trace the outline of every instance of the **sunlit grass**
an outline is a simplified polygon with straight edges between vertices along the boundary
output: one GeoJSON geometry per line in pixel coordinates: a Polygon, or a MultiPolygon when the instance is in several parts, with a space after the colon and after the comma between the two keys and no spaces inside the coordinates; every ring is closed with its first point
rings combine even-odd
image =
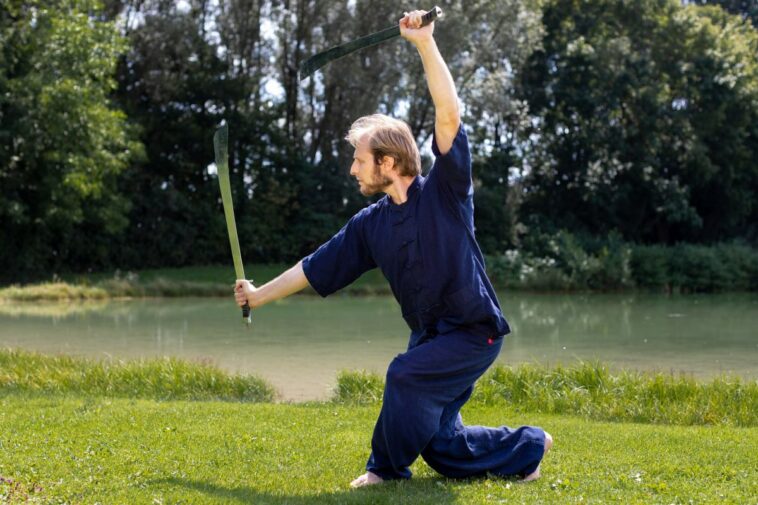
{"type": "Polygon", "coordinates": [[[382,398],[384,382],[381,376],[375,373],[362,370],[356,371],[343,370],[338,373],[337,379],[337,383],[334,390],[334,401],[339,403],[358,404],[368,404],[380,401],[382,398]]]}
{"type": "MultiPolygon", "coordinates": [[[[595,420],[642,422],[668,424],[758,426],[758,381],[749,381],[734,377],[722,377],[702,382],[689,377],[660,373],[648,373],[629,371],[612,372],[607,366],[599,363],[582,363],[574,366],[549,368],[533,365],[524,365],[516,367],[495,366],[478,381],[471,401],[487,405],[503,405],[521,412],[532,412],[576,415],[595,420]]],[[[336,401],[348,403],[369,403],[380,399],[384,381],[381,376],[364,372],[343,371],[339,374],[335,397],[336,401]]]]}
{"type": "Polygon", "coordinates": [[[302,404],[273,403],[273,390],[259,379],[233,376],[206,364],[169,359],[127,362],[91,360],[8,350],[0,351],[0,503],[141,503],[370,504],[611,503],[751,503],[758,494],[758,466],[754,464],[758,437],[756,426],[756,383],[720,379],[702,383],[661,374],[612,373],[601,364],[585,364],[572,368],[498,367],[484,377],[462,412],[466,424],[517,426],[527,424],[544,427],[556,438],[554,448],[543,463],[541,480],[524,486],[510,479],[492,477],[463,480],[443,479],[419,459],[413,466],[414,479],[356,491],[348,489],[349,481],[363,471],[383,386],[381,376],[365,372],[341,372],[333,401],[302,404]],[[706,424],[711,426],[653,425],[657,423],[706,424]],[[696,409],[713,415],[692,416],[696,409]]]}
{"type": "Polygon", "coordinates": [[[573,416],[517,413],[505,406],[470,403],[461,412],[466,424],[499,425],[537,425],[549,430],[556,443],[542,465],[542,479],[528,485],[497,477],[456,480],[443,479],[419,459],[412,467],[414,479],[361,490],[349,490],[348,483],[364,470],[379,405],[349,406],[327,403],[301,405],[257,403],[157,401],[23,394],[0,396],[0,475],[14,483],[0,485],[0,503],[14,484],[18,490],[14,503],[148,503],[291,505],[333,504],[436,505],[611,503],[636,504],[753,504],[758,493],[758,466],[754,464],[758,429],[721,426],[672,426],[595,422],[573,416]]]}
{"type": "Polygon", "coordinates": [[[275,397],[275,390],[263,380],[256,377],[231,375],[210,364],[186,361],[172,358],[123,361],[119,360],[99,361],[64,355],[50,356],[19,350],[0,350],[0,392],[40,392],[157,399],[218,400],[253,402],[272,401],[275,397]]]}
{"type": "Polygon", "coordinates": [[[30,301],[51,300],[55,301],[66,300],[95,300],[108,298],[111,294],[101,287],[85,285],[79,285],[60,282],[50,282],[38,284],[23,286],[14,285],[0,289],[0,300],[23,301],[30,301]]]}

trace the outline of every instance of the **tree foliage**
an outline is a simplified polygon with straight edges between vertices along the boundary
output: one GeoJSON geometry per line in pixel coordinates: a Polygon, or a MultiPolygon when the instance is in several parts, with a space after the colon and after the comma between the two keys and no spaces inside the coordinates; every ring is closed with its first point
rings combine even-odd
{"type": "Polygon", "coordinates": [[[0,12],[0,158],[0,244],[0,260],[4,277],[59,268],[64,265],[103,265],[110,257],[109,240],[126,228],[129,200],[116,190],[118,176],[140,152],[140,145],[132,141],[124,113],[110,106],[108,96],[115,86],[113,77],[117,54],[126,47],[113,25],[93,19],[89,14],[99,8],[95,2],[83,0],[36,1],[2,0],[0,12]]]}
{"type": "MultiPolygon", "coordinates": [[[[353,150],[342,137],[356,117],[380,111],[409,122],[428,165],[434,111],[420,61],[413,47],[402,39],[367,48],[328,65],[303,82],[296,73],[301,62],[315,53],[394,24],[409,6],[398,1],[340,0],[139,0],[0,0],[0,264],[6,280],[49,276],[50,271],[229,263],[228,243],[213,161],[212,133],[223,118],[230,123],[230,159],[237,222],[245,261],[290,262],[313,250],[370,200],[361,196],[347,171],[353,150]]],[[[568,228],[585,245],[610,233],[619,240],[653,243],[710,242],[740,238],[758,241],[758,50],[753,3],[599,0],[447,0],[440,3],[447,16],[435,26],[435,37],[456,81],[473,150],[477,234],[485,252],[499,254],[518,246],[538,252],[553,231],[568,228]]]]}
{"type": "Polygon", "coordinates": [[[643,0],[636,2],[597,0],[582,2],[559,0],[549,2],[544,11],[545,36],[542,49],[534,52],[522,76],[521,86],[537,125],[525,200],[522,212],[550,225],[603,234],[617,229],[625,239],[644,242],[711,241],[743,235],[756,221],[756,189],[758,185],[758,97],[758,37],[752,26],[718,8],[684,7],[669,0],[643,0]]]}
{"type": "MultiPolygon", "coordinates": [[[[366,203],[347,173],[352,150],[343,138],[353,119],[378,110],[405,118],[412,126],[420,143],[429,140],[434,114],[418,56],[407,42],[398,40],[374,47],[329,64],[307,81],[298,81],[297,68],[305,58],[327,48],[396,23],[405,8],[400,2],[254,1],[228,0],[215,3],[196,0],[181,3],[154,0],[150,1],[111,1],[105,10],[119,21],[131,46],[119,65],[117,99],[129,116],[141,126],[141,140],[146,145],[147,160],[134,166],[122,180],[124,191],[132,196],[131,227],[124,237],[118,264],[128,266],[193,264],[228,260],[226,232],[214,174],[207,169],[213,157],[210,139],[214,128],[224,117],[231,124],[231,159],[235,207],[244,257],[251,261],[290,261],[305,255],[338,230],[347,218],[366,203]]],[[[505,61],[522,62],[539,36],[539,17],[522,2],[484,0],[443,4],[449,17],[437,26],[439,42],[459,82],[464,103],[471,103],[467,119],[481,136],[492,136],[497,129],[479,117],[485,108],[503,113],[492,113],[493,120],[502,122],[513,97],[489,91],[488,69],[498,69],[505,61]]]]}

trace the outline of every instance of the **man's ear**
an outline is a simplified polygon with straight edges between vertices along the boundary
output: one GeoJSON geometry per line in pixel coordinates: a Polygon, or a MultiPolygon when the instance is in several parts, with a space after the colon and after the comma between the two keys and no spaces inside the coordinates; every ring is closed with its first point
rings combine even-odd
{"type": "Polygon", "coordinates": [[[386,155],[382,157],[380,165],[383,173],[387,174],[396,168],[396,164],[395,159],[391,156],[386,155]]]}

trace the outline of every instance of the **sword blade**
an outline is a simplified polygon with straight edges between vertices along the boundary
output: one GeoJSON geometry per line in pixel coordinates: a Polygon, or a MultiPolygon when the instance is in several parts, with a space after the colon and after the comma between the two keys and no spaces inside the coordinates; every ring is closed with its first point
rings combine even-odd
{"type": "MultiPolygon", "coordinates": [[[[299,70],[300,80],[307,78],[314,72],[328,63],[343,57],[358,50],[375,45],[389,39],[395,38],[400,36],[400,27],[396,25],[344,44],[330,48],[311,57],[306,60],[300,65],[299,70]]],[[[439,7],[435,6],[422,16],[422,26],[425,26],[442,17],[443,13],[439,7]]]]}
{"type": "Polygon", "coordinates": [[[245,279],[244,271],[237,232],[232,199],[228,161],[228,125],[224,124],[214,133],[214,146],[218,178],[219,182],[222,200],[236,276],[237,279],[245,279]]]}
{"type": "Polygon", "coordinates": [[[399,26],[394,26],[329,49],[319,53],[309,58],[302,63],[299,70],[300,80],[302,80],[313,74],[315,71],[329,63],[358,50],[378,44],[386,40],[401,36],[399,26]]]}

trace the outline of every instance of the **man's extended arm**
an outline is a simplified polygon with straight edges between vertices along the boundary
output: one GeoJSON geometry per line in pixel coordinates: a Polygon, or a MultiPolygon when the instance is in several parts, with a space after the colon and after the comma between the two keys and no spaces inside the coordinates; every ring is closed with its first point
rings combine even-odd
{"type": "Polygon", "coordinates": [[[255,288],[249,281],[243,280],[237,280],[235,286],[235,298],[238,305],[242,306],[247,302],[251,308],[256,308],[268,303],[285,297],[295,293],[307,287],[309,283],[304,273],[302,265],[302,260],[291,268],[272,280],[262,286],[255,288]]]}
{"type": "Polygon", "coordinates": [[[424,68],[429,88],[435,107],[435,135],[437,146],[441,154],[445,155],[449,151],[456,136],[460,125],[460,113],[457,93],[454,82],[447,66],[438,49],[433,36],[434,23],[421,27],[421,16],[426,13],[422,11],[413,11],[405,15],[400,21],[401,35],[414,44],[420,54],[424,68]]]}

